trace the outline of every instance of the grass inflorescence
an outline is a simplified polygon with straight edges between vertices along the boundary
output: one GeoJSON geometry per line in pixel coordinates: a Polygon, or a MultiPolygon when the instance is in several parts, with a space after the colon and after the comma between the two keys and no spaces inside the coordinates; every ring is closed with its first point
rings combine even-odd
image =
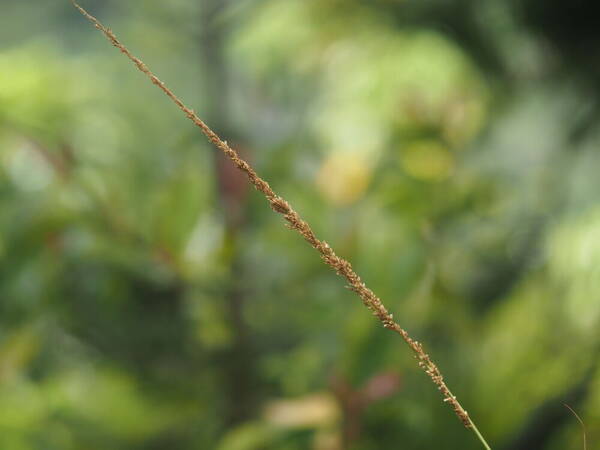
{"type": "Polygon", "coordinates": [[[324,241],[319,240],[307,222],[303,220],[287,201],[278,195],[270,186],[268,182],[261,178],[249,164],[239,156],[237,152],[228,145],[227,141],[223,140],[191,109],[184,104],[142,61],[131,53],[117,38],[115,34],[73,0],[71,0],[74,6],[99,30],[104,34],[109,41],[134,63],[136,67],[148,77],[150,81],[162,90],[193,123],[198,126],[211,143],[226,155],[235,166],[245,174],[251,184],[264,195],[273,210],[283,216],[289,228],[299,233],[320,255],[324,262],[348,282],[349,288],[357,294],[365,305],[382,324],[385,328],[399,334],[413,352],[421,368],[430,378],[442,394],[444,402],[448,403],[463,424],[474,432],[485,448],[489,450],[489,446],[466,411],[449,389],[440,370],[423,348],[422,344],[415,340],[395,321],[378,296],[370,289],[365,284],[354,270],[350,262],[336,254],[334,250],[324,241]]]}

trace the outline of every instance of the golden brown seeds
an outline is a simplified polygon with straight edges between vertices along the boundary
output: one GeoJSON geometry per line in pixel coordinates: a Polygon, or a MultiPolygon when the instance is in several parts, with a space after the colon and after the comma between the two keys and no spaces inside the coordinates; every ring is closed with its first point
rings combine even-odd
{"type": "Polygon", "coordinates": [[[382,323],[384,327],[399,334],[412,350],[419,361],[419,365],[438,387],[442,394],[445,402],[449,403],[456,414],[467,428],[473,428],[479,434],[469,417],[456,398],[447,387],[439,370],[424,351],[420,343],[411,339],[406,331],[396,323],[379,298],[366,286],[347,260],[338,256],[328,244],[318,239],[310,227],[288,203],[274,192],[266,181],[259,177],[254,170],[247,162],[240,158],[237,152],[233,149],[215,133],[158,78],[149,69],[141,60],[134,56],[130,52],[117,38],[111,30],[105,27],[96,19],[75,2],[71,0],[75,7],[105,35],[109,41],[131,60],[139,70],[148,76],[152,83],[161,89],[185,114],[193,122],[198,126],[208,139],[212,143],[227,156],[238,169],[245,173],[249,181],[258,191],[262,192],[270,204],[272,209],[283,216],[288,223],[288,227],[298,232],[314,248],[319,252],[325,263],[334,269],[337,273],[348,281],[350,289],[358,294],[363,302],[382,323]]]}

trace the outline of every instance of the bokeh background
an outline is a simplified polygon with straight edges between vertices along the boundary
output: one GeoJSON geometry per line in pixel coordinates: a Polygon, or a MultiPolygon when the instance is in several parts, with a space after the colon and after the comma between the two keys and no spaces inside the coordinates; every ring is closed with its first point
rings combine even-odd
{"type": "MultiPolygon", "coordinates": [[[[580,426],[562,403],[577,409],[586,424],[592,449],[600,442],[600,298],[600,167],[598,119],[600,115],[600,29],[589,2],[445,0],[146,0],[142,1],[92,0],[83,2],[265,177],[360,274],[413,336],[423,342],[444,373],[449,384],[496,450],[582,449],[580,426]]],[[[385,331],[308,245],[284,227],[282,221],[167,99],[124,59],[65,1],[0,1],[0,448],[9,450],[150,449],[284,450],[477,449],[480,443],[458,421],[397,336],[385,331]]]]}

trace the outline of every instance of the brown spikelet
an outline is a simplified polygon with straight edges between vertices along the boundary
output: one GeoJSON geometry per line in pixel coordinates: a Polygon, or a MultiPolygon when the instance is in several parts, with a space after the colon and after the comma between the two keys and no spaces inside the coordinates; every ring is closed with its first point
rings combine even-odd
{"type": "Polygon", "coordinates": [[[485,448],[490,449],[470,418],[468,414],[448,388],[440,371],[436,365],[425,351],[420,343],[412,339],[404,329],[396,322],[380,300],[362,281],[358,274],[354,271],[350,262],[337,255],[327,243],[318,239],[307,222],[305,222],[286,200],[277,195],[266,181],[259,177],[252,167],[245,161],[223,140],[215,133],[162,82],[156,77],[142,61],[133,55],[117,38],[112,31],[103,25],[73,0],[71,0],[74,6],[106,36],[108,40],[132,61],[140,71],[147,75],[153,84],[159,87],[178,107],[193,122],[198,126],[208,139],[212,143],[228,157],[234,165],[246,175],[250,183],[259,191],[263,193],[273,210],[283,216],[289,228],[299,233],[312,247],[318,251],[324,262],[335,270],[337,274],[345,278],[351,290],[358,294],[365,306],[377,317],[384,327],[400,335],[414,353],[419,365],[439,389],[445,402],[449,404],[465,427],[472,429],[481,441],[485,448]]]}

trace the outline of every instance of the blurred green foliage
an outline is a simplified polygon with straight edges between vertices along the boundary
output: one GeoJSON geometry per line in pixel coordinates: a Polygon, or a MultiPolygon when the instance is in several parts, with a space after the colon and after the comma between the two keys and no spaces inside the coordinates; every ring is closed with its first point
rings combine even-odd
{"type": "MultiPolygon", "coordinates": [[[[586,421],[589,442],[600,442],[600,377],[597,373],[600,276],[598,105],[597,27],[590,27],[585,2],[576,2],[563,14],[536,0],[521,2],[353,0],[194,0],[127,2],[104,0],[85,4],[252,164],[309,221],[319,235],[351,261],[404,327],[424,344],[495,449],[581,449],[579,425],[561,403],[569,403],[586,421]]],[[[480,445],[448,409],[400,340],[385,331],[303,241],[287,230],[268,206],[159,92],[78,15],[68,2],[26,2],[3,0],[0,26],[0,447],[12,450],[71,449],[366,450],[386,448],[476,449],[480,445]]]]}

